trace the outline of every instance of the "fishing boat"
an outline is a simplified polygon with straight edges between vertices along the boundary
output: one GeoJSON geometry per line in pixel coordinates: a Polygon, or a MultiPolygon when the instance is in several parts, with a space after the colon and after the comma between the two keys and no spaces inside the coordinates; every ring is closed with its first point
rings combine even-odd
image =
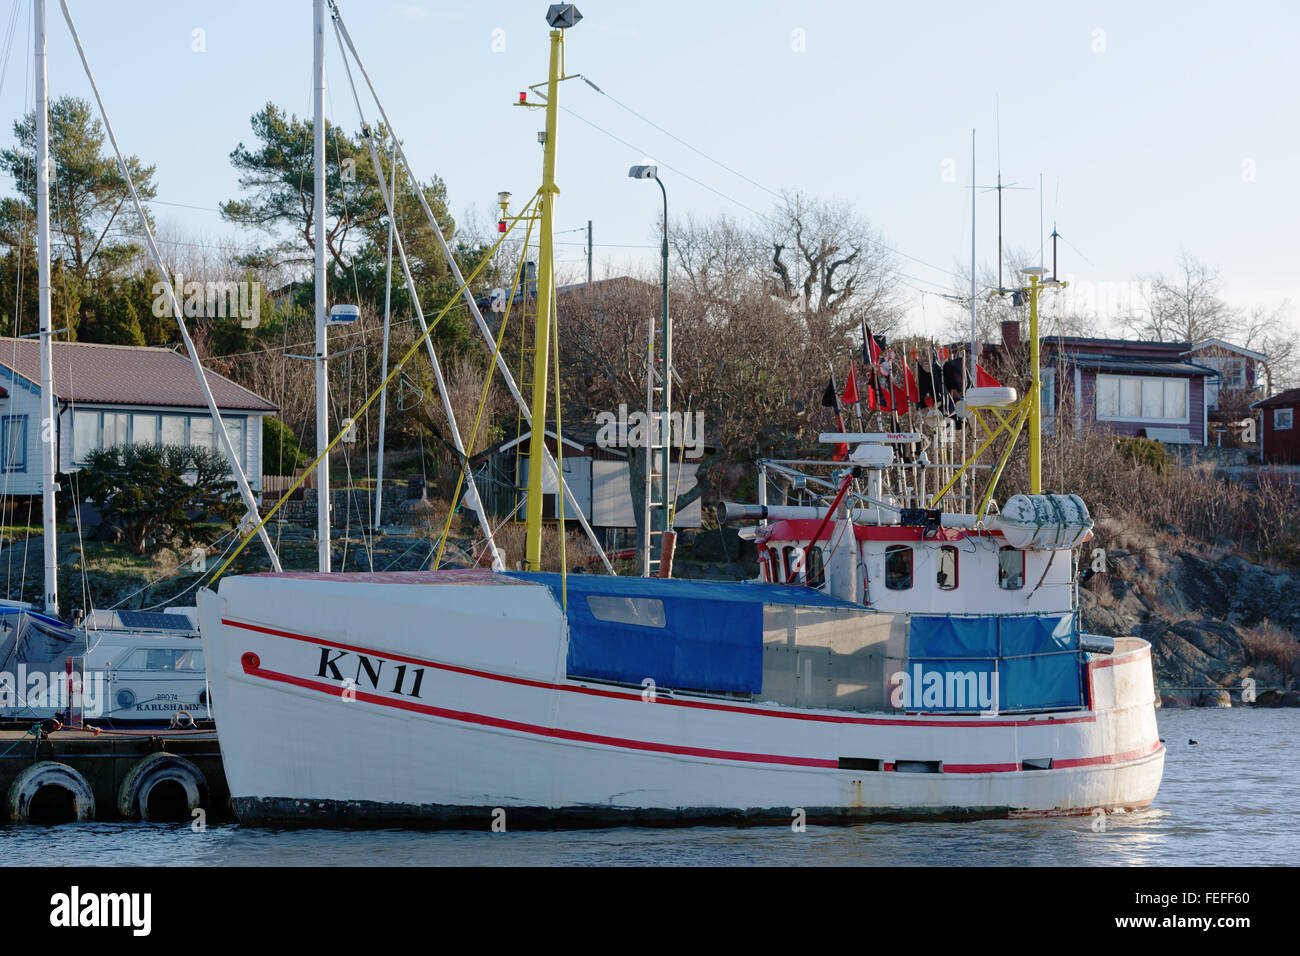
{"type": "MultiPolygon", "coordinates": [[[[1084,635],[1079,625],[1077,581],[1093,522],[1082,499],[1040,491],[1036,303],[1043,276],[1028,275],[1033,372],[1023,397],[1013,389],[967,390],[962,410],[972,433],[983,424],[988,436],[966,461],[949,461],[939,441],[918,431],[828,432],[821,440],[847,450],[820,480],[830,492],[813,504],[767,503],[765,489],[757,504],[723,506],[724,521],[758,522],[743,531],[759,547],[760,581],[730,582],[540,572],[542,468],[529,475],[525,567],[362,573],[292,572],[227,576],[199,593],[200,623],[230,794],[240,820],[253,824],[491,826],[827,822],[1120,812],[1150,806],[1161,780],[1165,752],[1158,736],[1150,646],[1142,640],[1084,635]],[[1016,436],[1029,426],[1031,490],[998,506],[993,493],[1016,436]],[[976,459],[1000,438],[1010,440],[981,494],[975,494],[976,459]]],[[[531,421],[545,421],[547,376],[557,108],[566,33],[579,19],[572,4],[552,5],[542,188],[537,194],[542,236],[531,421]]],[[[532,431],[532,461],[544,460],[541,428],[532,431]]],[[[324,26],[316,0],[318,56],[324,26]]]]}

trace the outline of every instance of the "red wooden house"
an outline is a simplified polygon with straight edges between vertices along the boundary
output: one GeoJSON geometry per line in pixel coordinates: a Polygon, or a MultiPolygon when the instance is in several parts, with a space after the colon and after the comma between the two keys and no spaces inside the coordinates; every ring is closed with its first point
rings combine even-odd
{"type": "Polygon", "coordinates": [[[1300,389],[1289,389],[1262,401],[1254,403],[1250,408],[1260,410],[1262,419],[1261,426],[1261,459],[1264,463],[1291,464],[1300,463],[1300,415],[1300,389]]]}

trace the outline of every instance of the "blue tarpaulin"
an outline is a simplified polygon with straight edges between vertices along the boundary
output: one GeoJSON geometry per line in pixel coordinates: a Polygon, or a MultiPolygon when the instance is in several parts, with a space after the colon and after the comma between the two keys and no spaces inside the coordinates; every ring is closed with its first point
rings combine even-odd
{"type": "MultiPolygon", "coordinates": [[[[1082,707],[1081,655],[1078,649],[1078,632],[1073,614],[1045,616],[1021,615],[972,616],[968,617],[913,615],[910,621],[908,675],[912,682],[930,673],[939,674],[946,690],[952,687],[954,676],[968,673],[984,679],[993,672],[997,674],[997,708],[1000,712],[1082,707]]],[[[941,695],[925,698],[914,692],[909,709],[945,711],[982,709],[968,701],[960,702],[941,695]]]]}
{"type": "MultiPolygon", "coordinates": [[[[857,606],[803,587],[587,575],[567,576],[567,615],[569,630],[568,675],[640,685],[648,678],[663,687],[758,694],[762,686],[763,607],[768,604],[861,609],[857,606]]],[[[508,572],[509,576],[548,586],[558,603],[562,596],[560,575],[552,573],[508,572]]]]}

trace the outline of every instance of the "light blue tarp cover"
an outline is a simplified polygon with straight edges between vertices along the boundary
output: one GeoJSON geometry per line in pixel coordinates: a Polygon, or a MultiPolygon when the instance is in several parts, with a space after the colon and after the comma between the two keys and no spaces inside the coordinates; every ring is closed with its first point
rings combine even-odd
{"type": "MultiPolygon", "coordinates": [[[[567,617],[569,628],[567,675],[642,685],[647,677],[662,687],[758,694],[762,688],[763,605],[794,605],[862,610],[859,606],[806,588],[780,585],[571,574],[567,576],[567,617]],[[648,625],[597,619],[589,599],[600,598],[648,599],[662,603],[662,624],[648,625]]],[[[558,604],[562,600],[560,574],[507,571],[508,576],[548,586],[558,604]]]]}
{"type": "MultiPolygon", "coordinates": [[[[1078,649],[1078,632],[1073,614],[1046,616],[911,616],[909,639],[909,673],[916,662],[927,672],[952,673],[997,674],[998,711],[1039,710],[1078,707],[1083,705],[1082,659],[1078,649]]],[[[914,709],[945,710],[976,710],[978,706],[918,706],[914,709]]]]}

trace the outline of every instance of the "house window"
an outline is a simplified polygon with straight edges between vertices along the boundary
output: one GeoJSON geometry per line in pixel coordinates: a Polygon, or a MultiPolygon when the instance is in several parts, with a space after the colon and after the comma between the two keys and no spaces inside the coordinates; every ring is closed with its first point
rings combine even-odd
{"type": "Polygon", "coordinates": [[[1246,386],[1246,358],[1238,356],[1210,356],[1199,360],[1201,364],[1214,369],[1219,372],[1219,384],[1222,389],[1229,390],[1244,390],[1246,386]]]}
{"type": "Polygon", "coordinates": [[[958,587],[958,549],[954,546],[942,546],[938,551],[937,585],[940,590],[952,590],[958,587]]]}
{"type": "Polygon", "coordinates": [[[154,414],[132,414],[132,443],[154,446],[158,445],[158,416],[154,414]]]}
{"type": "Polygon", "coordinates": [[[78,410],[74,412],[73,427],[74,463],[83,463],[86,459],[90,452],[99,448],[99,421],[100,413],[96,411],[84,411],[78,410]]]}
{"type": "Polygon", "coordinates": [[[4,416],[0,421],[0,470],[8,472],[23,472],[27,470],[26,460],[27,448],[27,416],[4,416]]]}
{"type": "Polygon", "coordinates": [[[1293,409],[1289,408],[1278,408],[1274,409],[1273,420],[1273,427],[1275,431],[1288,430],[1292,429],[1293,425],[1293,409]]]}
{"type": "Polygon", "coordinates": [[[126,444],[129,439],[129,430],[130,414],[123,412],[104,412],[102,416],[101,431],[101,447],[107,447],[126,444]]]}
{"type": "Polygon", "coordinates": [[[906,590],[912,588],[913,552],[911,546],[901,545],[894,545],[886,548],[885,557],[885,566],[886,588],[892,590],[906,590]]]}
{"type": "Polygon", "coordinates": [[[1056,407],[1055,386],[1055,369],[1044,369],[1041,374],[1040,411],[1043,420],[1049,422],[1053,419],[1056,407]]]}
{"type": "MultiPolygon", "coordinates": [[[[220,445],[215,436],[212,417],[206,413],[187,414],[75,410],[73,417],[73,459],[76,464],[84,464],[90,452],[103,448],[130,443],[154,446],[169,445],[220,450],[220,445]]],[[[248,458],[248,418],[244,416],[222,418],[241,468],[246,467],[248,458]]]]}
{"type": "Polygon", "coordinates": [[[999,549],[998,583],[1000,588],[1010,590],[1020,589],[1024,586],[1025,566],[1024,551],[1009,546],[999,549]]]}
{"type": "Polygon", "coordinates": [[[189,447],[194,448],[198,447],[210,449],[213,447],[213,423],[211,417],[198,415],[190,417],[189,447]]]}
{"type": "Polygon", "coordinates": [[[188,416],[165,414],[160,416],[161,444],[186,446],[188,416]]]}
{"type": "Polygon", "coordinates": [[[1189,419],[1188,410],[1189,380],[1181,378],[1152,378],[1133,376],[1098,375],[1096,381],[1096,407],[1098,420],[1131,420],[1187,423],[1189,419]]]}

